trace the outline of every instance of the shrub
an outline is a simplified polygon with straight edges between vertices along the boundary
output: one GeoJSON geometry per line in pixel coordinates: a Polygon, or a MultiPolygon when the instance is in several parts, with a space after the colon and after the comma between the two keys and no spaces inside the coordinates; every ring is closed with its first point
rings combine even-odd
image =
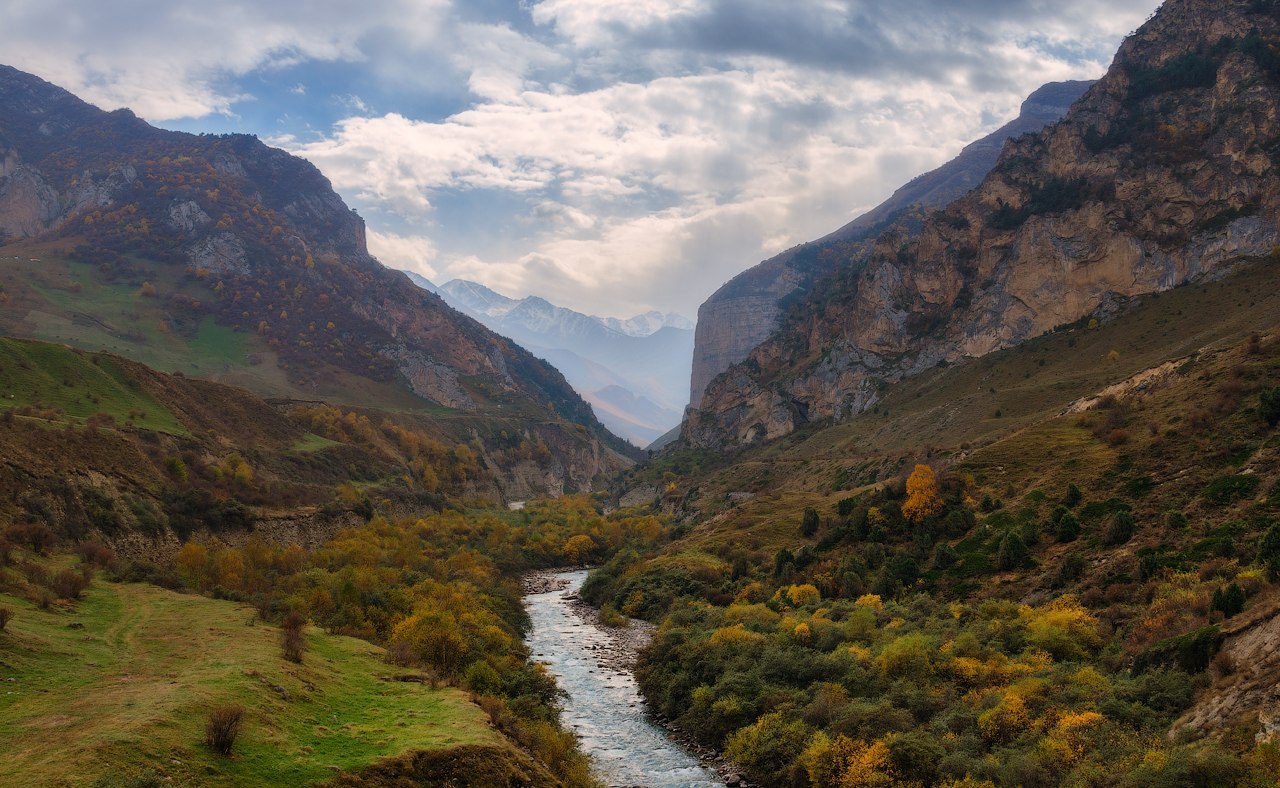
{"type": "Polygon", "coordinates": [[[1226,506],[1253,495],[1260,484],[1260,480],[1256,474],[1223,476],[1209,483],[1202,492],[1203,497],[1209,502],[1219,506],[1226,506]]]}
{"type": "Polygon", "coordinates": [[[0,537],[0,567],[6,566],[11,562],[13,553],[15,546],[4,537],[0,537]]]}
{"type": "Polygon", "coordinates": [[[1276,427],[1280,422],[1280,387],[1277,387],[1265,390],[1261,393],[1259,415],[1272,427],[1276,427]]]}
{"type": "Polygon", "coordinates": [[[1070,512],[1066,512],[1058,521],[1055,531],[1056,540],[1060,543],[1068,543],[1073,541],[1078,538],[1080,530],[1080,523],[1076,516],[1070,512]]]}
{"type": "Polygon", "coordinates": [[[934,568],[941,570],[945,570],[955,565],[960,561],[959,556],[955,549],[949,545],[944,543],[939,545],[936,549],[934,556],[933,563],[934,568]]]}
{"type": "Polygon", "coordinates": [[[1083,499],[1083,495],[1079,487],[1074,483],[1069,483],[1067,489],[1063,502],[1066,507],[1073,508],[1079,504],[1083,499]]]}
{"type": "Polygon", "coordinates": [[[997,554],[997,564],[1000,569],[1005,571],[1019,568],[1025,565],[1029,558],[1029,551],[1026,544],[1020,535],[1014,531],[1010,531],[1004,537],[999,546],[997,554]]]}
{"type": "Polygon", "coordinates": [[[1064,585],[1068,583],[1074,582],[1082,576],[1087,566],[1086,559],[1079,553],[1073,552],[1065,555],[1060,566],[1057,581],[1059,585],[1064,585]]]}
{"type": "Polygon", "coordinates": [[[15,544],[26,545],[35,553],[42,554],[56,542],[56,536],[50,528],[44,523],[21,523],[10,526],[5,533],[7,540],[15,544]]]}
{"type": "Polygon", "coordinates": [[[781,784],[789,781],[784,779],[785,772],[802,753],[809,738],[810,731],[803,721],[790,720],[779,711],[761,717],[753,724],[739,730],[728,738],[725,750],[728,757],[748,771],[753,777],[768,784],[781,784]]]}
{"type": "Polygon", "coordinates": [[[205,729],[205,744],[215,752],[225,756],[230,754],[240,731],[245,711],[243,706],[236,704],[227,704],[215,708],[209,715],[205,729]]]}
{"type": "Polygon", "coordinates": [[[1260,543],[1258,553],[1258,562],[1267,569],[1269,575],[1273,580],[1280,579],[1280,522],[1275,522],[1264,535],[1260,543]]]}
{"type": "Polygon", "coordinates": [[[12,620],[14,614],[12,609],[7,607],[0,607],[0,632],[4,632],[10,620],[12,620]]]}
{"type": "Polygon", "coordinates": [[[1244,592],[1238,584],[1233,582],[1229,586],[1215,590],[1212,598],[1211,609],[1222,612],[1225,618],[1230,618],[1242,612],[1245,606],[1246,599],[1244,592]]]}
{"type": "Polygon", "coordinates": [[[282,623],[282,634],[281,645],[283,657],[292,662],[301,663],[306,649],[306,642],[304,633],[306,618],[296,611],[292,611],[287,614],[282,623]]]}
{"type": "Polygon", "coordinates": [[[89,578],[80,572],[69,569],[60,572],[50,578],[47,586],[60,598],[74,601],[80,599],[83,592],[89,585],[89,578]]]}
{"type": "Polygon", "coordinates": [[[803,513],[803,517],[800,532],[803,537],[808,538],[814,536],[820,528],[820,518],[818,512],[813,508],[806,508],[803,513]]]}
{"type": "Polygon", "coordinates": [[[1114,514],[1106,535],[1106,544],[1114,546],[1125,544],[1132,538],[1136,530],[1136,523],[1132,515],[1126,511],[1119,511],[1114,514]]]}

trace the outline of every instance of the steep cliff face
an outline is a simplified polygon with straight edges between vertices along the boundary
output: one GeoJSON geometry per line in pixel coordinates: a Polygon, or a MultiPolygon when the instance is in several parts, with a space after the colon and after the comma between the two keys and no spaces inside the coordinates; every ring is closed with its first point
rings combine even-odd
{"type": "Polygon", "coordinates": [[[779,326],[785,298],[808,287],[816,277],[851,258],[863,254],[879,229],[911,212],[941,207],[978,185],[995,164],[1006,140],[1037,131],[1060,119],[1093,82],[1073,81],[1047,84],[1026,99],[1017,118],[992,134],[967,146],[955,159],[935,170],[918,177],[896,191],[886,202],[825,237],[782,253],[738,275],[709,298],[699,309],[691,382],[691,403],[696,406],[710,381],[731,366],[745,359],[752,349],[770,337],[779,326]]]}
{"type": "Polygon", "coordinates": [[[1087,316],[1115,294],[1127,296],[1168,289],[1219,270],[1233,262],[1270,254],[1279,242],[1280,188],[1272,174],[1280,144],[1280,9],[1275,2],[1171,0],[1122,47],[1106,77],[1085,94],[1062,123],[1008,144],[994,170],[977,189],[927,218],[917,232],[899,223],[876,238],[863,268],[837,271],[789,313],[783,328],[739,365],[711,384],[698,411],[685,422],[684,440],[702,446],[735,445],[783,436],[811,419],[846,418],[875,404],[882,386],[925,369],[1008,346],[1087,316]]]}
{"type": "Polygon", "coordinates": [[[364,224],[313,165],[246,135],[193,135],[155,129],[125,110],[106,113],[33,76],[0,65],[0,242],[39,238],[75,248],[72,256],[126,282],[137,273],[131,260],[142,259],[180,272],[176,292],[163,294],[177,317],[209,318],[249,334],[276,358],[294,386],[304,389],[339,375],[401,385],[424,399],[459,411],[585,426],[581,456],[601,458],[597,467],[574,474],[579,480],[627,463],[617,452],[631,451],[597,422],[591,410],[554,368],[446,305],[438,296],[414,285],[403,273],[386,269],[366,251],[364,224]]]}

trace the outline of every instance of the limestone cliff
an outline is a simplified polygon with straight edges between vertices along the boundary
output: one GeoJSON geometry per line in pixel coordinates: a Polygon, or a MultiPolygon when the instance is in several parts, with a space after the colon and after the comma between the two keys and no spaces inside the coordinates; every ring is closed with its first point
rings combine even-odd
{"type": "Polygon", "coordinates": [[[698,410],[684,423],[683,440],[698,446],[731,446],[780,437],[810,420],[847,418],[875,404],[882,386],[931,367],[1007,347],[1089,315],[1113,294],[1128,296],[1172,288],[1239,261],[1269,255],[1279,242],[1280,189],[1273,172],[1280,146],[1280,7],[1276,2],[1169,0],[1147,24],[1124,43],[1107,75],[1075,104],[1063,122],[1007,144],[996,166],[978,188],[925,219],[918,229],[898,224],[876,237],[863,267],[836,270],[787,314],[782,330],[710,385],[698,410]]]}
{"type": "Polygon", "coordinates": [[[691,382],[691,404],[697,405],[712,378],[739,362],[778,328],[785,298],[808,287],[814,278],[840,261],[864,252],[868,241],[881,229],[909,212],[942,207],[976,186],[995,164],[1005,141],[1038,130],[1060,119],[1093,82],[1074,81],[1048,84],[1034,92],[1023,104],[1018,117],[995,132],[967,146],[955,159],[901,187],[884,203],[823,238],[786,251],[738,275],[709,298],[699,309],[691,382]]]}

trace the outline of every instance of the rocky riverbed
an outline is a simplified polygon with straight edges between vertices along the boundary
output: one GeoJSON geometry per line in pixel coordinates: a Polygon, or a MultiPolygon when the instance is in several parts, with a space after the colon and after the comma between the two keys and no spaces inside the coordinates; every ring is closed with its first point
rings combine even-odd
{"type": "Polygon", "coordinates": [[[673,788],[745,785],[737,780],[729,781],[733,768],[709,752],[696,752],[678,731],[666,729],[648,713],[632,673],[638,652],[649,642],[653,626],[641,621],[619,629],[600,626],[596,610],[577,597],[587,570],[572,571],[536,573],[525,578],[526,604],[533,626],[528,641],[536,661],[543,662],[568,694],[561,719],[578,735],[599,776],[610,786],[645,786],[649,788],[673,788]]]}

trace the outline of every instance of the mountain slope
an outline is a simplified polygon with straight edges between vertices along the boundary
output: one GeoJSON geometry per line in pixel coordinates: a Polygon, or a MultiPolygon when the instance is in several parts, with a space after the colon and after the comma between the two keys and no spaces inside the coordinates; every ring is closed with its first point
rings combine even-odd
{"type": "Polygon", "coordinates": [[[599,419],[613,431],[641,447],[679,423],[685,403],[684,379],[692,352],[693,332],[687,320],[677,315],[652,312],[625,320],[590,316],[552,304],[538,297],[511,299],[477,283],[453,279],[438,290],[445,301],[555,365],[582,396],[591,402],[599,419]],[[626,389],[628,397],[607,396],[600,393],[607,385],[626,389]]]}
{"type": "Polygon", "coordinates": [[[223,339],[239,347],[217,361],[263,393],[328,397],[339,401],[413,408],[460,414],[495,414],[588,427],[587,451],[600,459],[596,467],[580,469],[578,481],[626,462],[615,452],[626,448],[597,422],[590,409],[555,370],[377,262],[366,250],[364,225],[312,165],[245,135],[199,136],[154,129],[125,110],[105,113],[34,77],[4,66],[0,73],[0,226],[9,244],[0,251],[10,307],[0,317],[0,332],[72,341],[148,359],[162,346],[178,358],[212,328],[232,329],[223,339]],[[89,289],[111,291],[109,300],[87,298],[89,289]]]}
{"type": "Polygon", "coordinates": [[[874,406],[885,383],[1025,340],[1103,309],[1115,297],[1164,290],[1215,271],[1235,260],[1268,255],[1279,241],[1280,191],[1270,174],[1280,142],[1279,21],[1274,3],[1172,1],[1122,46],[1108,74],[1077,103],[1061,124],[1008,144],[995,169],[977,189],[926,219],[918,232],[899,224],[878,237],[864,267],[839,270],[791,311],[781,331],[711,385],[699,411],[686,422],[684,439],[700,446],[729,446],[782,436],[811,420],[845,418],[874,406]]]}
{"type": "Polygon", "coordinates": [[[1036,132],[1060,119],[1093,82],[1073,81],[1047,84],[1027,97],[1018,117],[997,131],[965,147],[955,159],[901,187],[885,202],[822,239],[783,252],[738,275],[710,297],[699,309],[691,384],[691,403],[696,406],[710,381],[730,366],[739,362],[778,328],[787,297],[806,289],[814,277],[863,250],[858,242],[873,238],[877,231],[910,212],[941,207],[975,187],[994,166],[1006,140],[1036,132]]]}

